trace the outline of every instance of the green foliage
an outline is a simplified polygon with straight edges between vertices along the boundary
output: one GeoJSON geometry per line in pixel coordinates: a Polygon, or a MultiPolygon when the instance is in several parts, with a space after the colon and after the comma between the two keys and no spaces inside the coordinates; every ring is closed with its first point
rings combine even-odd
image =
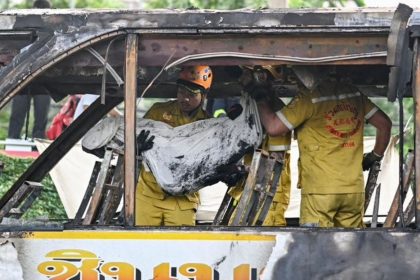
{"type": "MultiPolygon", "coordinates": [[[[50,0],[53,8],[69,8],[74,1],[75,8],[122,8],[125,6],[121,0],[73,0],[75,1],[69,0],[50,0]]],[[[34,0],[26,0],[16,4],[12,4],[11,0],[6,0],[0,7],[1,9],[14,8],[32,8],[34,0]]]]}
{"type": "Polygon", "coordinates": [[[7,106],[1,110],[0,111],[0,139],[4,139],[7,137],[7,133],[9,121],[10,113],[9,107],[10,107],[9,102],[8,106],[7,106]]]}
{"type": "Polygon", "coordinates": [[[290,8],[300,8],[323,7],[324,0],[289,0],[288,4],[290,8]]]}
{"type": "MultiPolygon", "coordinates": [[[[406,154],[409,149],[414,149],[414,103],[412,98],[406,98],[403,100],[404,116],[403,125],[405,129],[404,140],[404,153],[406,154]]],[[[372,101],[383,111],[389,116],[393,123],[392,130],[392,135],[399,135],[399,107],[398,102],[389,102],[384,98],[371,98],[372,101]]],[[[365,126],[365,136],[372,136],[376,135],[376,130],[373,126],[369,124],[365,126]]]]}
{"type": "MultiPolygon", "coordinates": [[[[51,219],[67,219],[65,211],[51,178],[48,176],[41,182],[44,187],[40,196],[35,201],[31,208],[23,216],[24,219],[33,219],[39,217],[51,219]]],[[[0,155],[0,159],[4,164],[4,169],[0,177],[0,197],[4,194],[27,168],[32,163],[33,159],[15,159],[0,155]]]]}
{"type": "MultiPolygon", "coordinates": [[[[344,7],[344,6],[348,0],[289,0],[289,7],[294,8],[312,8],[331,7],[344,7]]],[[[365,6],[364,0],[358,0],[354,1],[356,5],[360,7],[365,6]]]]}
{"type": "Polygon", "coordinates": [[[189,9],[193,8],[200,9],[213,9],[228,10],[244,8],[261,8],[267,6],[267,0],[254,0],[256,1],[248,0],[204,0],[206,1],[198,0],[149,0],[146,4],[146,8],[153,9],[165,8],[176,9],[174,8],[183,9],[189,9]]]}
{"type": "MultiPolygon", "coordinates": [[[[183,9],[215,9],[228,10],[244,8],[253,8],[255,9],[267,7],[268,0],[258,0],[254,1],[250,0],[150,0],[146,2],[146,8],[153,9],[165,8],[176,9],[174,8],[183,9]]],[[[345,5],[348,0],[289,0],[289,7],[294,8],[328,7],[341,7],[345,5]]],[[[365,6],[364,0],[356,0],[355,3],[359,6],[365,6]]]]}
{"type": "MultiPolygon", "coordinates": [[[[76,3],[76,8],[123,8],[124,6],[122,2],[117,0],[77,0],[76,3]]],[[[65,1],[61,0],[59,1],[63,1],[64,2],[65,1]]]]}
{"type": "Polygon", "coordinates": [[[354,1],[358,7],[362,7],[366,6],[366,5],[364,1],[365,0],[354,0],[354,1]]]}
{"type": "Polygon", "coordinates": [[[0,2],[0,9],[5,9],[9,7],[10,6],[10,2],[9,0],[5,0],[2,2],[0,2]]]}

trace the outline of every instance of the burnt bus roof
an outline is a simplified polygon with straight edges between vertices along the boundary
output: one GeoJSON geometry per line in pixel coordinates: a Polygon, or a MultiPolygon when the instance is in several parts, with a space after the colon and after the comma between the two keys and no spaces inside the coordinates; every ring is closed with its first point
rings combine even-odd
{"type": "MultiPolygon", "coordinates": [[[[230,81],[235,79],[235,65],[294,65],[298,64],[313,65],[333,65],[335,72],[350,78],[370,95],[385,96],[389,69],[387,65],[387,41],[394,13],[394,9],[303,9],[213,11],[203,10],[159,10],[149,11],[105,10],[9,10],[0,12],[0,65],[8,65],[0,68],[0,108],[31,82],[31,93],[49,93],[57,101],[69,94],[88,92],[99,94],[103,83],[104,61],[108,62],[106,82],[107,94],[121,94],[125,50],[124,41],[126,33],[136,33],[140,35],[139,48],[139,71],[138,76],[140,85],[147,85],[165,64],[178,65],[206,63],[215,67],[215,84],[212,91],[219,95],[237,94],[240,90],[230,81]]],[[[173,82],[177,77],[170,69],[160,76],[159,87],[153,86],[147,96],[169,97],[174,95],[173,82]]],[[[411,24],[420,22],[420,13],[414,13],[411,17],[411,24]]]]}

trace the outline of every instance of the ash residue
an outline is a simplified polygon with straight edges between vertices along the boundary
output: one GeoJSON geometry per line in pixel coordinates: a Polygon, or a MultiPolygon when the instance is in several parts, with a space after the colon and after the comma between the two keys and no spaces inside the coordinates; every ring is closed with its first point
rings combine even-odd
{"type": "Polygon", "coordinates": [[[420,268],[418,264],[418,254],[420,247],[418,232],[406,232],[402,234],[398,232],[378,231],[327,231],[323,232],[315,231],[296,232],[292,233],[293,242],[289,243],[284,249],[287,253],[276,261],[272,272],[264,279],[309,279],[322,279],[418,279],[420,268]],[[395,244],[399,245],[395,251],[395,244]]]}
{"type": "Polygon", "coordinates": [[[255,117],[254,115],[250,115],[247,119],[247,123],[249,127],[250,128],[252,129],[255,125],[255,117]]]}
{"type": "Polygon", "coordinates": [[[176,162],[173,162],[168,165],[170,166],[168,166],[171,171],[177,171],[178,167],[179,169],[180,164],[176,162]]]}

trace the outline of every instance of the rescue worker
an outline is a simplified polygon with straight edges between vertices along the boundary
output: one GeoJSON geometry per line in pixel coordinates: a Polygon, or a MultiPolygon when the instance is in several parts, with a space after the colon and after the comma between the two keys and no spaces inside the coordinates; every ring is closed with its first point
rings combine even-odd
{"type": "Polygon", "coordinates": [[[302,89],[285,108],[277,111],[272,110],[263,96],[256,96],[261,120],[269,135],[274,136],[285,135],[294,129],[297,133],[300,157],[300,178],[301,192],[300,225],[308,227],[364,227],[363,221],[364,205],[364,183],[362,169],[369,169],[375,161],[381,161],[390,138],[391,122],[388,116],[363,95],[353,86],[329,79],[324,79],[313,90],[302,89]],[[376,128],[376,142],[373,150],[363,157],[363,131],[365,120],[376,128]]]}
{"type": "MultiPolygon", "coordinates": [[[[195,225],[195,215],[199,200],[198,193],[187,194],[183,196],[172,196],[164,193],[153,175],[147,167],[143,164],[140,174],[136,192],[136,216],[135,221],[136,225],[147,226],[191,226],[195,225]]],[[[184,68],[179,74],[177,94],[177,100],[154,104],[145,115],[144,118],[165,122],[173,127],[179,126],[208,118],[207,114],[202,107],[213,80],[213,74],[210,66],[194,66],[184,68]]]]}
{"type": "MultiPolygon", "coordinates": [[[[288,207],[290,200],[291,181],[290,162],[291,131],[285,135],[276,137],[266,136],[262,146],[263,149],[269,151],[271,156],[283,161],[283,167],[281,175],[274,198],[263,224],[263,226],[286,226],[285,213],[288,207]]],[[[285,106],[283,102],[272,94],[272,81],[282,79],[281,74],[272,66],[263,66],[261,67],[243,67],[243,73],[239,79],[239,83],[243,86],[244,90],[252,94],[259,90],[261,94],[267,95],[270,99],[270,105],[275,108],[279,109],[285,106]]],[[[238,200],[242,193],[244,181],[241,186],[237,186],[231,189],[229,193],[238,200]]],[[[251,155],[246,155],[244,161],[249,165],[251,161],[251,155]]]]}
{"type": "MultiPolygon", "coordinates": [[[[269,210],[262,226],[285,226],[287,225],[285,217],[285,213],[288,207],[290,201],[291,181],[290,161],[291,133],[290,132],[283,136],[278,136],[274,137],[267,135],[262,149],[269,151],[270,155],[283,162],[283,167],[275,195],[269,210]]],[[[274,66],[263,66],[262,69],[264,69],[267,76],[266,78],[270,86],[266,93],[271,99],[270,103],[274,108],[279,109],[283,108],[285,105],[282,101],[273,95],[271,84],[274,80],[280,80],[283,78],[274,66]]]]}

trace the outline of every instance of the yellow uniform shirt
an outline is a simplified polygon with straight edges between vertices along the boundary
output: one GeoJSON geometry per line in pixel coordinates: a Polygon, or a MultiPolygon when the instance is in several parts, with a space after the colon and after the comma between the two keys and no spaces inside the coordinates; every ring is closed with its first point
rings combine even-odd
{"type": "Polygon", "coordinates": [[[335,83],[325,82],[312,91],[301,92],[284,108],[276,113],[282,122],[291,130],[296,129],[299,147],[300,159],[300,181],[302,188],[302,194],[312,194],[363,193],[363,177],[361,164],[363,155],[363,134],[364,122],[372,116],[378,109],[369,99],[364,96],[354,87],[335,83]]]}
{"type": "MultiPolygon", "coordinates": [[[[145,196],[154,199],[153,205],[166,209],[174,210],[177,202],[181,210],[192,209],[196,209],[198,205],[199,201],[198,193],[189,194],[185,196],[175,196],[176,199],[166,200],[165,199],[168,195],[163,192],[152,173],[143,167],[141,170],[136,192],[136,197],[145,196]]],[[[195,121],[206,119],[208,115],[200,108],[193,116],[189,117],[182,113],[178,104],[177,101],[169,101],[167,102],[154,104],[145,115],[144,118],[164,122],[174,127],[175,127],[191,123],[195,121]]]]}

